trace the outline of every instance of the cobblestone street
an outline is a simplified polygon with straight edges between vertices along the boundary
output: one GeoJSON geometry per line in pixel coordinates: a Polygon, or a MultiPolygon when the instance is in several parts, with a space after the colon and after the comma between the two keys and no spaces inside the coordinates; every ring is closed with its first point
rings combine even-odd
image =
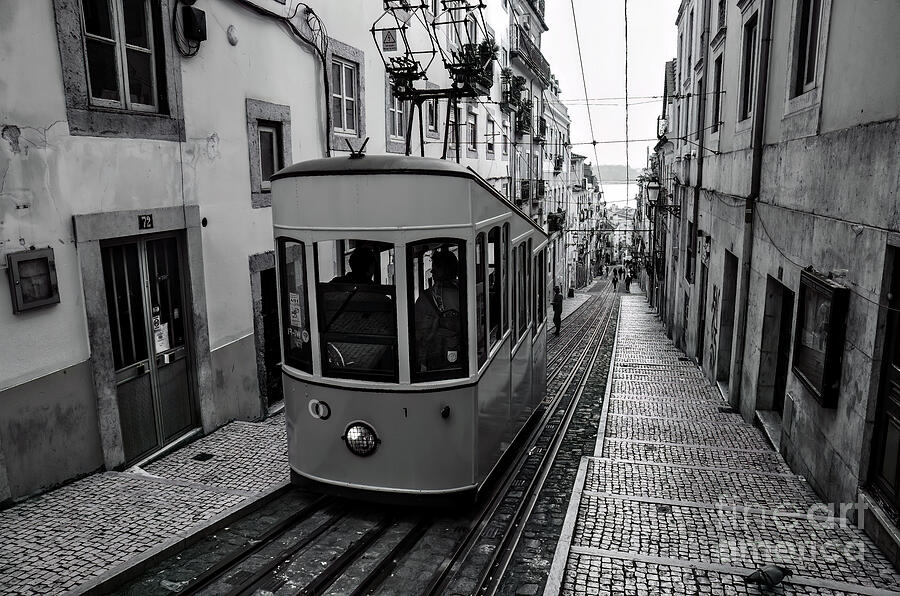
{"type": "Polygon", "coordinates": [[[662,326],[641,295],[623,296],[613,362],[594,457],[583,457],[545,593],[639,595],[674,594],[896,594],[900,586],[900,576],[859,528],[832,516],[802,477],[794,476],[757,430],[745,423],[663,333],[662,326]],[[744,583],[742,577],[771,562],[793,569],[794,575],[782,585],[768,592],[744,583]]]}
{"type": "Polygon", "coordinates": [[[253,501],[289,480],[284,415],[280,414],[258,423],[235,422],[141,469],[95,474],[19,504],[0,513],[0,593],[21,595],[58,593],[75,588],[110,571],[147,551],[189,534],[222,514],[253,501]]]}

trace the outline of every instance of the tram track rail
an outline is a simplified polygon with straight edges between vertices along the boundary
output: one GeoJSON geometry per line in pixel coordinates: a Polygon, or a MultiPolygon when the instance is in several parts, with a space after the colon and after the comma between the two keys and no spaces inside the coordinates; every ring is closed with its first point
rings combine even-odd
{"type": "Polygon", "coordinates": [[[469,589],[456,592],[478,594],[495,594],[505,569],[521,538],[525,523],[544,484],[594,366],[615,311],[613,295],[609,300],[602,301],[598,309],[604,315],[594,320],[591,330],[581,338],[587,338],[587,347],[581,348],[579,341],[570,353],[581,349],[581,354],[546,409],[527,446],[513,466],[501,488],[491,495],[489,502],[459,548],[443,565],[424,593],[433,596],[453,591],[455,580],[464,578],[466,562],[470,559],[469,554],[478,548],[488,526],[504,505],[512,484],[519,475],[524,473],[530,478],[522,496],[514,506],[512,514],[504,513],[508,520],[500,541],[483,550],[490,552],[488,565],[481,565],[474,590],[468,583],[469,589]],[[525,470],[529,460],[561,406],[562,418],[550,432],[548,437],[549,443],[541,451],[539,463],[534,470],[525,470]],[[568,401],[564,398],[574,386],[574,391],[568,401]]]}
{"type": "Polygon", "coordinates": [[[566,361],[566,357],[574,352],[573,346],[577,346],[584,336],[584,330],[592,324],[594,308],[599,301],[601,310],[614,299],[616,295],[610,284],[606,283],[596,294],[592,296],[568,316],[561,331],[561,335],[557,338],[553,345],[548,344],[547,371],[547,380],[548,384],[558,376],[566,361]]]}
{"type": "Polygon", "coordinates": [[[388,508],[373,513],[372,505],[357,504],[333,497],[321,496],[247,541],[174,591],[178,594],[225,593],[234,596],[257,593],[328,594],[418,593],[439,594],[455,590],[461,593],[495,594],[522,537],[522,533],[559,450],[609,328],[615,308],[615,294],[604,287],[576,310],[563,342],[554,342],[553,370],[548,370],[548,391],[552,396],[539,407],[539,417],[507,466],[507,472],[490,483],[478,507],[448,521],[437,512],[404,512],[388,508]],[[431,540],[449,528],[455,542],[441,561],[430,556],[431,569],[420,569],[421,583],[397,589],[395,572],[417,557],[422,560],[423,536],[431,540]],[[316,543],[330,541],[340,544],[325,557],[316,543]],[[464,579],[474,589],[458,589],[464,579]],[[305,523],[308,527],[300,533],[297,528],[305,523]],[[486,561],[480,554],[489,551],[486,561]]]}

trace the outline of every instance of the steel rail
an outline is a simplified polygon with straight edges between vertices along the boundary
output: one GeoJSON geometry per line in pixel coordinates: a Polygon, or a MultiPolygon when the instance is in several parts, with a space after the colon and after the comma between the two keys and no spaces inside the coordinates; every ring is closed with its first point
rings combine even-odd
{"type": "MultiPolygon", "coordinates": [[[[580,356],[551,401],[546,407],[528,443],[524,445],[510,472],[490,496],[466,535],[452,554],[442,562],[423,594],[434,596],[444,593],[460,563],[465,561],[479,538],[483,536],[485,528],[498,511],[516,478],[525,466],[534,448],[549,424],[564,395],[568,392],[576,378],[580,367],[587,357],[590,350],[587,346],[581,352],[580,356]]],[[[591,340],[597,337],[603,325],[602,320],[596,320],[587,345],[591,340]]],[[[612,313],[612,299],[599,306],[609,305],[612,313]]],[[[586,378],[589,373],[590,366],[582,376],[586,378]]],[[[541,464],[545,466],[547,450],[541,464]]],[[[494,566],[489,564],[488,570],[494,566]]]]}
{"type": "MultiPolygon", "coordinates": [[[[556,350],[553,355],[549,354],[549,345],[548,348],[548,374],[547,381],[548,383],[555,378],[562,366],[562,364],[550,370],[551,365],[563,360],[562,356],[565,355],[566,351],[572,344],[581,338],[580,333],[591,323],[592,319],[590,312],[591,308],[598,300],[605,304],[611,298],[615,298],[615,293],[608,284],[597,295],[590,298],[576,309],[570,316],[576,315],[579,318],[574,323],[579,325],[574,330],[567,328],[567,337],[562,347],[556,350]],[[578,323],[582,318],[585,322],[578,323]]],[[[599,308],[603,309],[603,303],[599,308]]]]}
{"type": "Polygon", "coordinates": [[[241,583],[228,592],[228,596],[240,596],[254,592],[264,581],[269,575],[286,563],[292,560],[295,554],[312,543],[328,530],[335,526],[338,522],[346,518],[349,512],[345,508],[318,526],[312,531],[301,539],[281,551],[269,562],[255,572],[241,583]]]}
{"type": "Polygon", "coordinates": [[[231,569],[245,560],[269,543],[277,536],[323,509],[335,499],[324,495],[319,497],[311,503],[280,521],[262,534],[249,540],[194,578],[179,591],[179,595],[194,595],[219,579],[231,569]]]}
{"type": "Polygon", "coordinates": [[[540,467],[540,475],[533,477],[520,506],[514,514],[501,541],[499,548],[495,549],[492,563],[482,576],[475,594],[487,594],[493,596],[499,588],[504,574],[523,535],[525,527],[540,493],[544,486],[568,431],[570,425],[596,364],[612,319],[614,308],[609,309],[601,336],[594,350],[589,363],[573,397],[567,405],[564,421],[558,427],[551,446],[544,454],[540,467]]]}
{"type": "MultiPolygon", "coordinates": [[[[310,596],[320,594],[342,575],[346,570],[368,547],[385,534],[386,531],[398,521],[396,517],[391,516],[382,520],[375,526],[366,531],[361,537],[351,543],[343,553],[328,565],[308,584],[294,593],[300,596],[310,596]]],[[[278,585],[269,587],[271,592],[276,592],[287,582],[287,578],[282,578],[278,585]]]]}
{"type": "Polygon", "coordinates": [[[407,534],[360,582],[349,596],[365,596],[381,585],[391,574],[405,555],[407,555],[433,524],[433,519],[420,520],[407,534]]]}

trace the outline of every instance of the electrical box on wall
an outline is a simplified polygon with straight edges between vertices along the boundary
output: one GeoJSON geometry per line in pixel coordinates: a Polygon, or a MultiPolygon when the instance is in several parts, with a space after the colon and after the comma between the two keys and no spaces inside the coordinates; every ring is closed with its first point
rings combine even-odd
{"type": "Polygon", "coordinates": [[[12,253],[7,255],[8,274],[13,312],[17,314],[30,310],[54,304],[60,302],[53,249],[46,248],[12,253]]]}
{"type": "Polygon", "coordinates": [[[849,290],[835,281],[812,271],[803,270],[801,274],[792,366],[792,371],[823,407],[833,408],[837,406],[839,394],[845,330],[849,299],[849,290]]]}
{"type": "Polygon", "coordinates": [[[192,41],[201,42],[207,40],[206,20],[204,11],[192,6],[182,6],[182,11],[183,31],[185,38],[192,41]]]}

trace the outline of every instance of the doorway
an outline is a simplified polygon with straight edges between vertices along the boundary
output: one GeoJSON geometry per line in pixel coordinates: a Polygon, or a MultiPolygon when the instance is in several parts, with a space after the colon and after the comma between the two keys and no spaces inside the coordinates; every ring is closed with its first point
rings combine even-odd
{"type": "Polygon", "coordinates": [[[186,337],[185,307],[188,303],[182,277],[184,257],[181,237],[175,234],[137,239],[127,239],[100,243],[115,376],[116,392],[126,466],[130,465],[183,435],[197,426],[197,414],[192,389],[192,356],[186,337]]]}
{"type": "Polygon", "coordinates": [[[731,367],[737,280],[738,272],[738,258],[726,249],[724,258],[723,277],[723,284],[721,304],[721,316],[719,328],[718,354],[716,362],[716,380],[722,383],[727,387],[729,384],[731,367]]]}
{"type": "Polygon", "coordinates": [[[876,424],[872,447],[872,466],[870,474],[872,488],[892,510],[894,520],[900,519],[900,441],[900,310],[900,249],[891,248],[889,254],[889,262],[893,262],[888,270],[891,276],[890,291],[887,295],[888,312],[885,330],[882,372],[877,405],[876,424]]]}
{"type": "Polygon", "coordinates": [[[708,267],[706,263],[701,263],[698,310],[698,322],[696,344],[696,355],[698,364],[702,367],[704,362],[704,350],[706,323],[706,307],[707,293],[708,267]]]}
{"type": "Polygon", "coordinates": [[[265,374],[264,385],[264,393],[266,406],[270,408],[283,400],[283,391],[281,371],[281,358],[280,335],[275,267],[260,270],[260,292],[261,296],[260,315],[262,320],[263,342],[263,357],[265,374]]]}
{"type": "Polygon", "coordinates": [[[773,277],[767,276],[766,298],[762,331],[760,360],[757,390],[757,410],[768,410],[775,414],[779,425],[784,406],[788,371],[790,358],[794,300],[794,293],[773,277]]]}

